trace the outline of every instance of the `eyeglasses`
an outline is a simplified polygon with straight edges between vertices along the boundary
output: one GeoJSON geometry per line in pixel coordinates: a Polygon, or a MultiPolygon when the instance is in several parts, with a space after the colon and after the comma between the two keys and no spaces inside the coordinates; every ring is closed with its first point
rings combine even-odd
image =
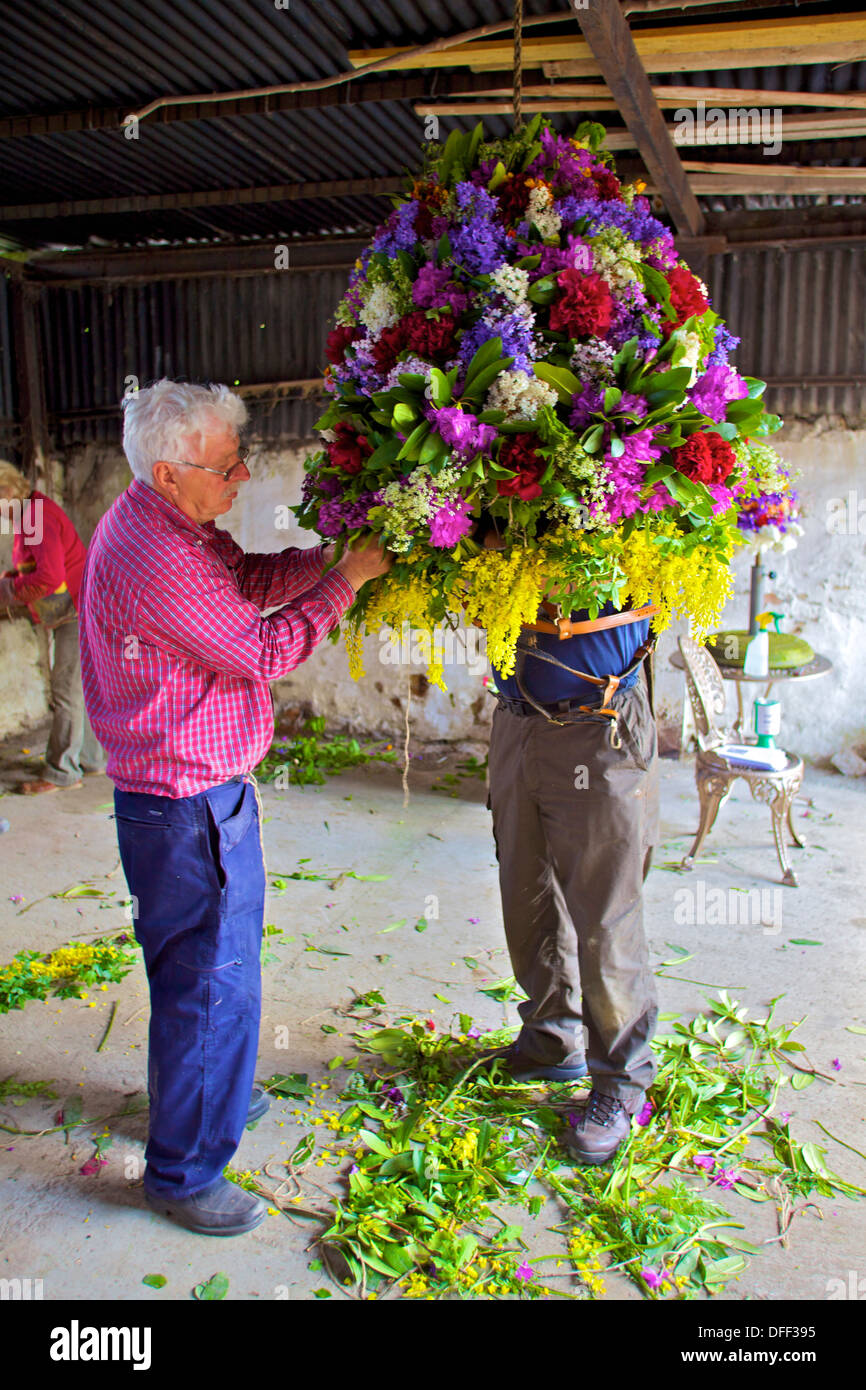
{"type": "Polygon", "coordinates": [[[186,461],[164,460],[168,462],[181,466],[187,466],[217,474],[225,480],[230,480],[236,476],[241,468],[247,467],[251,452],[249,447],[239,451],[237,462],[227,470],[220,470],[203,465],[199,465],[186,461]]]}

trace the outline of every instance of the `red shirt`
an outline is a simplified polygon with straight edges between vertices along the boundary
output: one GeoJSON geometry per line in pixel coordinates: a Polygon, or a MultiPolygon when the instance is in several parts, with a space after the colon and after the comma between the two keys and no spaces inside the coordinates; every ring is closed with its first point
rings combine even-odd
{"type": "Polygon", "coordinates": [[[336,571],[323,575],[322,545],[305,550],[290,548],[274,554],[247,554],[212,522],[197,524],[143,481],[135,479],[99,522],[87,553],[79,617],[82,676],[86,708],[95,734],[107,753],[107,774],[121,790],[177,797],[192,795],[254,768],[270,747],[274,728],[272,699],[268,683],[294,670],[332,629],[355,598],[352,586],[336,571]],[[283,610],[264,618],[259,610],[274,607],[283,610]]]}
{"type": "Polygon", "coordinates": [[[81,580],[85,562],[86,550],[72,522],[59,505],[35,488],[29,498],[22,502],[22,529],[14,532],[12,552],[13,566],[20,571],[11,583],[17,600],[22,603],[31,603],[54,593],[66,583],[74,606],[78,608],[81,580]]]}

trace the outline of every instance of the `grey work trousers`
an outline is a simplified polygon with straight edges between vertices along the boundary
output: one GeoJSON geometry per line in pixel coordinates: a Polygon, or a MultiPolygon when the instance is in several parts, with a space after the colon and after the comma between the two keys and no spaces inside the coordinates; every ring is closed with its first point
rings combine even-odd
{"type": "Polygon", "coordinates": [[[618,1099],[633,1114],[656,1073],[650,1043],[657,1023],[657,998],[643,926],[642,888],[658,833],[657,732],[643,668],[634,687],[614,693],[610,704],[619,711],[620,749],[611,746],[609,720],[568,713],[556,717],[571,721],[561,726],[549,723],[541,714],[518,716],[499,705],[494,713],[489,754],[489,807],[492,811],[506,937],[515,978],[529,998],[519,1006],[523,1026],[518,1041],[521,1052],[539,1063],[576,1065],[585,1057],[594,1088],[618,1099]]]}
{"type": "Polygon", "coordinates": [[[50,707],[53,715],[45,757],[46,765],[40,776],[61,787],[70,785],[80,780],[83,772],[104,771],[106,763],[105,755],[92,730],[84,704],[80,665],[78,619],[53,629],[46,637],[53,646],[50,683],[50,707]]]}

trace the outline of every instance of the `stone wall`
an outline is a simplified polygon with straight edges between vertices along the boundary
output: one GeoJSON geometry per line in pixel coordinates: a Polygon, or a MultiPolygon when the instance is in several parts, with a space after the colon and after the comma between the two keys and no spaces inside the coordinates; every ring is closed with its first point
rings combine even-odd
{"type": "MultiPolygon", "coordinates": [[[[783,742],[809,760],[826,766],[831,755],[844,749],[866,754],[866,711],[857,664],[866,634],[866,430],[850,431],[836,420],[790,423],[774,440],[786,460],[804,473],[798,484],[804,504],[806,533],[797,549],[772,561],[777,578],[768,585],[767,606],[787,614],[786,630],[800,634],[834,663],[834,672],[818,681],[774,688],[783,703],[783,742]]],[[[402,732],[410,677],[413,736],[419,739],[474,740],[485,738],[494,702],[486,692],[474,634],[460,630],[454,636],[451,660],[444,661],[448,694],[427,684],[419,651],[370,637],[365,640],[366,678],[357,684],[350,678],[343,644],[322,643],[307,663],[273,686],[276,709],[309,707],[332,725],[395,738],[402,732]]],[[[222,522],[245,550],[267,552],[312,544],[312,534],[298,530],[285,510],[299,498],[305,449],[265,447],[252,456],[252,478],[222,522]]],[[[0,624],[0,736],[29,728],[47,713],[45,665],[36,636],[22,624],[0,624]]],[[[65,493],[61,500],[87,543],[100,516],[129,481],[129,470],[119,448],[88,446],[70,451],[65,460],[65,493]]],[[[669,665],[683,622],[662,635],[656,657],[657,710],[662,749],[678,748],[683,722],[683,676],[669,665]]],[[[747,627],[750,555],[742,553],[735,560],[735,593],[723,616],[722,627],[747,627]]],[[[7,564],[8,540],[0,536],[0,562],[7,564]]],[[[734,717],[735,695],[729,688],[729,714],[734,717]]]]}

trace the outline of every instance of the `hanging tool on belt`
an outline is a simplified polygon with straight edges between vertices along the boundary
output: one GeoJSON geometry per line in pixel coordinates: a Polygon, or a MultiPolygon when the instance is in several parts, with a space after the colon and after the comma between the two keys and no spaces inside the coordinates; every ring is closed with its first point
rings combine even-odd
{"type": "MultiPolygon", "coordinates": [[[[533,634],[540,632],[558,635],[561,640],[581,634],[599,631],[648,619],[659,611],[657,605],[648,604],[639,609],[629,610],[599,618],[572,622],[569,617],[562,615],[560,606],[545,602],[540,606],[553,620],[525,624],[517,643],[515,680],[523,700],[552,724],[565,725],[573,721],[556,717],[534,699],[524,687],[522,676],[526,656],[531,655],[568,672],[580,679],[603,688],[599,707],[571,702],[559,702],[570,713],[578,713],[591,718],[603,718],[609,720],[611,747],[621,748],[618,726],[619,711],[610,705],[611,698],[622,682],[644,662],[651,708],[653,703],[653,682],[652,655],[658,638],[651,636],[635,652],[632,664],[619,676],[598,677],[576,669],[537,649],[534,634],[524,638],[523,633],[533,634]]],[[[508,708],[508,698],[499,695],[500,703],[508,708]]]]}

